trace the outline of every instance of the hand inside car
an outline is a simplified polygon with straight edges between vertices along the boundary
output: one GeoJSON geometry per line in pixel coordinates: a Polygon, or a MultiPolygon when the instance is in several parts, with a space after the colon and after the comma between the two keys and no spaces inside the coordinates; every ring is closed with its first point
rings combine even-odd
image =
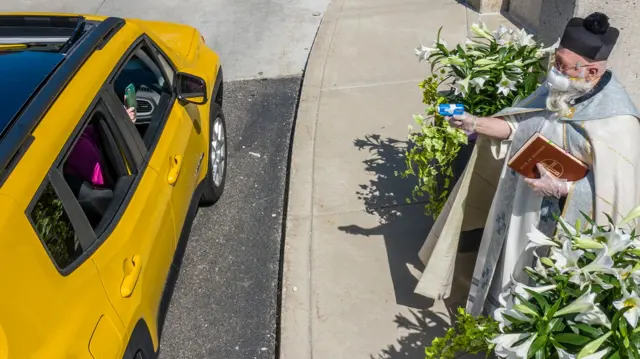
{"type": "MultiPolygon", "coordinates": [[[[129,117],[134,124],[136,121],[136,109],[133,107],[126,108],[126,106],[125,104],[124,106],[129,117]]],[[[125,94],[124,99],[124,103],[126,104],[127,102],[127,97],[125,94]]]]}

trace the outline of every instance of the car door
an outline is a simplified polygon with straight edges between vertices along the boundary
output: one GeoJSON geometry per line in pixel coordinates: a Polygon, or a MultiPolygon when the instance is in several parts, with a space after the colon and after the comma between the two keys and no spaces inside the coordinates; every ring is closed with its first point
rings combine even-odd
{"type": "Polygon", "coordinates": [[[204,142],[200,137],[203,136],[202,123],[197,106],[193,104],[183,103],[177,99],[173,83],[177,70],[175,66],[170,60],[151,39],[147,39],[149,47],[149,54],[157,65],[159,70],[165,77],[165,82],[170,84],[170,88],[174,99],[170,111],[163,137],[159,141],[149,164],[161,175],[167,175],[167,184],[172,192],[171,198],[176,224],[176,238],[180,238],[182,228],[187,218],[191,201],[197,185],[198,176],[205,153],[204,142]]]}
{"type": "MultiPolygon", "coordinates": [[[[92,256],[100,274],[108,296],[130,335],[140,318],[146,322],[156,349],[158,348],[158,313],[166,279],[172,262],[175,249],[175,226],[172,210],[170,205],[171,191],[167,189],[165,177],[161,176],[143,160],[144,148],[140,135],[129,118],[121,101],[116,95],[111,84],[106,84],[102,91],[104,106],[99,109],[101,116],[107,119],[105,132],[114,140],[116,149],[112,151],[112,164],[119,160],[117,156],[121,154],[126,165],[122,171],[128,171],[130,184],[124,196],[114,195],[118,207],[112,207],[113,217],[107,225],[97,229],[98,240],[103,242],[92,256]]],[[[116,181],[115,194],[119,191],[118,184],[122,178],[116,181]]]]}

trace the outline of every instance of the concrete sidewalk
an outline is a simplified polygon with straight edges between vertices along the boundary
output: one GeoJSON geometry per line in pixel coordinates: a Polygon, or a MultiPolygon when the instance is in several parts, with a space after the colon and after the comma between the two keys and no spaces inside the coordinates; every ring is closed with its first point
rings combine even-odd
{"type": "MultiPolygon", "coordinates": [[[[281,359],[307,359],[424,358],[424,346],[448,326],[449,318],[445,303],[432,301],[412,293],[422,266],[416,255],[428,233],[432,221],[423,214],[423,205],[405,205],[405,198],[409,197],[413,182],[396,177],[393,172],[405,169],[403,154],[412,115],[424,111],[418,83],[428,75],[429,66],[417,62],[412,50],[420,43],[431,46],[439,27],[444,25],[442,36],[449,44],[464,43],[470,24],[479,19],[477,14],[452,0],[333,0],[325,14],[307,66],[296,125],[292,161],[285,245],[281,338],[281,359]]],[[[484,19],[491,28],[508,21],[498,15],[487,15],[484,19]]]]}

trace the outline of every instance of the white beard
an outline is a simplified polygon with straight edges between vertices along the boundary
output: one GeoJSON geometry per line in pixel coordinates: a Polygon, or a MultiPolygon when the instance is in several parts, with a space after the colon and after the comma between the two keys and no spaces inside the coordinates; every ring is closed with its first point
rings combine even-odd
{"type": "Polygon", "coordinates": [[[571,101],[572,101],[582,96],[588,92],[593,88],[593,84],[585,81],[577,81],[572,83],[570,89],[566,91],[562,91],[552,88],[550,90],[546,101],[546,105],[548,110],[555,113],[559,116],[564,116],[570,113],[571,105],[571,101]]]}

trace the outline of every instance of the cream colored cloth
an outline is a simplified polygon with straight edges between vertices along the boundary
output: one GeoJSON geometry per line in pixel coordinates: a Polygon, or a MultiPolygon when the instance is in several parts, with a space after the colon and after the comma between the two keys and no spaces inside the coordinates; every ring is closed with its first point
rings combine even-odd
{"type": "Polygon", "coordinates": [[[433,226],[424,244],[419,252],[419,257],[426,267],[414,291],[426,297],[440,299],[450,297],[459,238],[461,231],[483,228],[496,190],[501,169],[504,161],[495,159],[491,150],[491,142],[480,135],[465,170],[453,189],[443,209],[433,226]]]}

